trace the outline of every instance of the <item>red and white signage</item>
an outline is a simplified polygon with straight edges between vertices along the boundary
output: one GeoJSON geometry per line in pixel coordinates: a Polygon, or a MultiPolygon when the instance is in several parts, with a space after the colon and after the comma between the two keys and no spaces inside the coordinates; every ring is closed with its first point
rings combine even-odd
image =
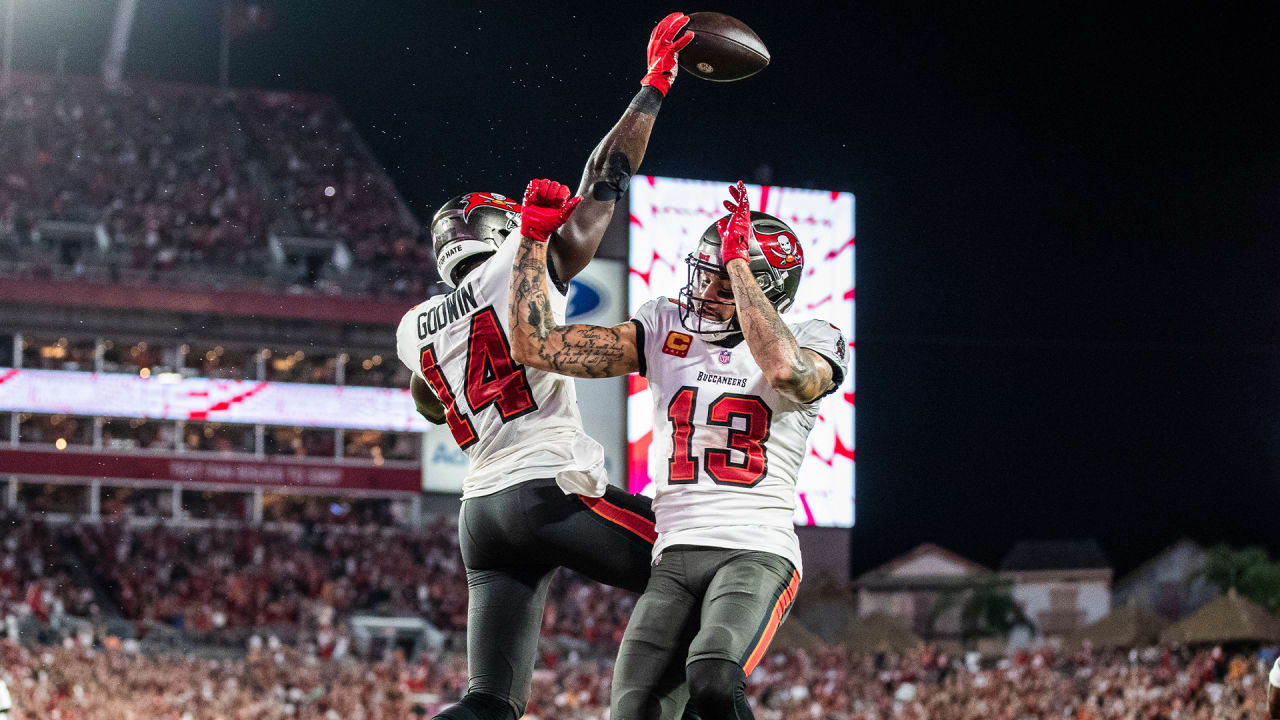
{"type": "Polygon", "coordinates": [[[417,414],[407,389],[187,378],[176,375],[157,375],[146,378],[131,374],[123,374],[0,368],[0,411],[233,423],[425,432],[429,424],[417,414]]]}
{"type": "Polygon", "coordinates": [[[281,458],[251,459],[228,459],[175,455],[116,454],[92,452],[0,449],[0,475],[14,474],[26,477],[52,476],[60,479],[81,478],[85,480],[158,481],[206,484],[377,491],[416,492],[420,490],[421,475],[418,468],[382,467],[370,465],[346,465],[334,463],[303,463],[281,458]]]}
{"type": "MultiPolygon", "coordinates": [[[[784,317],[790,322],[816,317],[833,323],[848,335],[851,353],[850,370],[839,392],[829,396],[821,403],[819,418],[809,438],[808,456],[798,477],[796,524],[850,527],[854,522],[855,428],[854,348],[855,254],[854,195],[847,193],[754,185],[747,186],[752,209],[773,214],[791,225],[803,247],[806,266],[795,305],[784,317]]],[[[657,295],[675,297],[687,281],[685,259],[705,229],[725,213],[722,203],[728,196],[728,183],[639,176],[630,185],[630,312],[657,295]]],[[[632,491],[643,491],[650,485],[649,464],[666,460],[648,457],[652,439],[652,399],[643,378],[632,377],[628,405],[629,484],[632,491]]],[[[663,351],[680,349],[669,340],[663,351]]]]}

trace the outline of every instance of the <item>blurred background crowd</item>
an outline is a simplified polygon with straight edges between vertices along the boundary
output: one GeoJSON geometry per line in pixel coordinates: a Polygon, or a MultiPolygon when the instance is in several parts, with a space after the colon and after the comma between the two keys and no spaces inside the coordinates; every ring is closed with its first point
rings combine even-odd
{"type": "MultiPolygon", "coordinates": [[[[1123,720],[1149,718],[1210,720],[1266,717],[1263,659],[1220,649],[1154,648],[1117,653],[1039,651],[977,660],[948,655],[928,646],[903,651],[865,654],[834,647],[773,651],[749,678],[748,695],[757,717],[767,720],[1021,720],[1025,718],[1071,718],[1075,720],[1123,720]]],[[[285,648],[259,647],[238,658],[148,655],[122,647],[98,648],[65,647],[31,648],[6,643],[0,647],[1,674],[20,710],[10,717],[37,720],[180,718],[194,720],[343,720],[397,720],[426,716],[458,696],[466,687],[465,657],[456,651],[425,654],[411,662],[398,653],[375,661],[319,658],[314,652],[285,648]]],[[[607,717],[612,661],[609,657],[587,657],[549,647],[544,667],[536,671],[527,720],[602,720],[607,717]]]]}
{"type": "Polygon", "coordinates": [[[0,271],[25,277],[70,277],[130,284],[159,283],[181,286],[421,299],[437,279],[429,243],[387,176],[330,97],[303,94],[213,88],[152,82],[134,83],[127,89],[107,91],[97,79],[17,75],[0,93],[0,229],[0,271]]]}
{"type": "MultiPolygon", "coordinates": [[[[110,522],[49,525],[29,517],[0,517],[0,611],[6,617],[0,677],[8,683],[24,719],[189,717],[193,720],[248,718],[403,718],[432,711],[458,698],[466,683],[464,643],[467,589],[459,558],[455,521],[443,517],[416,529],[372,522],[348,525],[309,522],[301,515],[263,527],[187,527],[110,522]],[[352,620],[368,615],[423,618],[440,633],[432,643],[356,642],[352,620]]],[[[946,641],[929,643],[893,624],[826,642],[806,628],[805,592],[796,612],[783,626],[764,661],[750,676],[749,695],[759,717],[775,720],[1007,719],[1070,717],[1077,720],[1146,718],[1191,719],[1262,717],[1266,671],[1280,647],[1257,642],[1151,644],[1152,634],[1095,648],[1087,638],[1016,647],[946,641]]],[[[528,718],[605,719],[614,654],[636,597],[563,570],[551,587],[528,718]]],[[[806,590],[821,604],[831,580],[819,577],[806,590]]]]}

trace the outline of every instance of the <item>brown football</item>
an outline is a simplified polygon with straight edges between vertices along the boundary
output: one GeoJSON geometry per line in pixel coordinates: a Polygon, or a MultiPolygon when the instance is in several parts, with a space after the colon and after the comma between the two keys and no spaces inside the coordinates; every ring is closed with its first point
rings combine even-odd
{"type": "Polygon", "coordinates": [[[755,74],[764,69],[770,62],[769,52],[759,37],[746,24],[735,18],[718,12],[696,12],[689,15],[690,20],[685,29],[694,32],[694,38],[679,54],[679,67],[691,74],[710,81],[724,82],[740,80],[755,74]]]}

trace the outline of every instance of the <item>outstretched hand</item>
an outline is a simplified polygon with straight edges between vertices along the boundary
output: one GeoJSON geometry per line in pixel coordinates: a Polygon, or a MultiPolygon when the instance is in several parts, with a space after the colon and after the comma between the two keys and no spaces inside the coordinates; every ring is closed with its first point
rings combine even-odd
{"type": "Polygon", "coordinates": [[[547,242],[551,234],[561,227],[569,218],[581,200],[581,196],[570,197],[570,192],[567,187],[555,181],[547,179],[536,179],[529,182],[524,195],[520,224],[520,233],[524,237],[541,242],[547,242]]]}
{"type": "Polygon", "coordinates": [[[647,72],[641,82],[642,86],[652,86],[665,96],[674,80],[677,72],[677,53],[692,41],[694,34],[691,30],[676,40],[676,35],[689,23],[689,17],[679,12],[674,12],[665,17],[653,30],[647,48],[647,72]]]}
{"type": "Polygon", "coordinates": [[[754,239],[750,207],[744,183],[740,180],[736,185],[730,186],[729,190],[733,201],[724,201],[724,206],[731,214],[717,222],[721,240],[721,249],[722,263],[727,267],[730,260],[739,259],[749,262],[749,248],[754,239]]]}

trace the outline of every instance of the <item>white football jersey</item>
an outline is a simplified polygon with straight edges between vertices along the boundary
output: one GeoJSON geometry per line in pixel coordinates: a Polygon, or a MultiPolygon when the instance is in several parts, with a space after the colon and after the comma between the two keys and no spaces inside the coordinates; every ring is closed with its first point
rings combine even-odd
{"type": "MultiPolygon", "coordinates": [[[[527,480],[552,477],[569,470],[584,472],[604,486],[603,448],[583,432],[573,379],[518,365],[510,355],[508,307],[512,264],[520,239],[514,234],[481,266],[471,271],[451,293],[434,297],[408,311],[397,328],[397,354],[401,361],[426,381],[446,408],[446,419],[455,440],[470,458],[469,471],[463,485],[463,499],[490,494],[527,480]]],[[[557,291],[548,276],[549,296],[557,322],[563,323],[568,298],[557,291]]]]}
{"type": "MultiPolygon", "coordinates": [[[[667,545],[685,544],[767,551],[786,557],[800,571],[801,557],[793,525],[796,477],[806,452],[807,437],[816,420],[819,402],[797,403],[770,387],[744,340],[732,348],[709,343],[682,326],[676,301],[662,296],[641,306],[631,321],[639,327],[637,342],[642,348],[641,373],[647,378],[654,401],[654,426],[650,466],[656,491],[654,505],[659,536],[654,548],[655,558],[667,545]]],[[[848,368],[848,349],[841,330],[822,320],[810,320],[788,325],[800,346],[813,350],[833,364],[837,388],[848,368]]]]}

